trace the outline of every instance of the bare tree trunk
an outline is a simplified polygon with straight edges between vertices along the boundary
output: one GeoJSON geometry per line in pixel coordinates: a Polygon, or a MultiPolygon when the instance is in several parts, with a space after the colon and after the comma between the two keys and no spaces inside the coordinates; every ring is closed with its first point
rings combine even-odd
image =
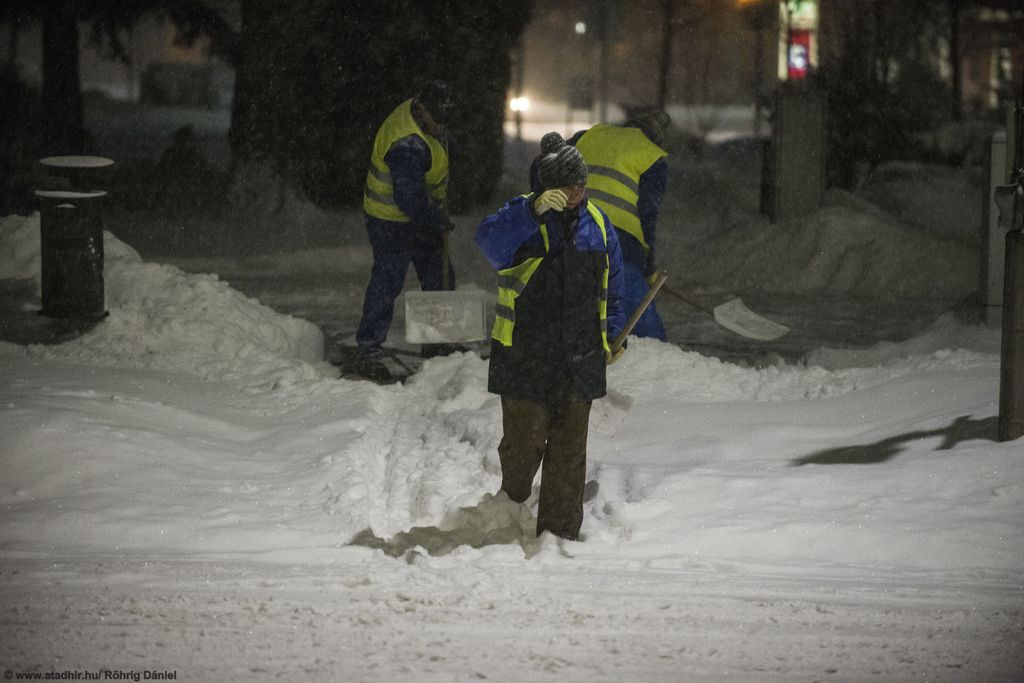
{"type": "Polygon", "coordinates": [[[598,0],[598,47],[599,51],[598,64],[598,82],[599,98],[598,121],[606,124],[608,120],[608,93],[609,71],[610,31],[610,0],[598,0]]]}
{"type": "Polygon", "coordinates": [[[125,63],[125,75],[127,83],[127,94],[129,101],[134,102],[138,101],[137,85],[138,81],[136,70],[136,59],[134,35],[134,27],[128,27],[127,32],[126,53],[127,59],[125,63]]]}
{"type": "Polygon", "coordinates": [[[872,25],[874,39],[874,62],[876,78],[875,83],[888,83],[890,79],[892,64],[888,38],[885,33],[885,7],[882,0],[873,0],[872,7],[874,21],[872,25]]]}
{"type": "Polygon", "coordinates": [[[948,0],[950,26],[949,43],[951,71],[951,112],[954,121],[960,121],[962,117],[962,79],[960,47],[960,26],[962,6],[962,0],[948,0]]]}
{"type": "Polygon", "coordinates": [[[753,72],[751,86],[754,107],[753,134],[759,134],[764,113],[764,95],[763,91],[765,75],[765,35],[777,35],[779,29],[777,25],[779,12],[778,7],[769,2],[759,2],[746,5],[740,8],[741,13],[753,31],[754,39],[753,72]]]}
{"type": "Polygon", "coordinates": [[[9,62],[12,66],[16,64],[18,50],[19,32],[19,28],[17,20],[12,20],[9,38],[9,62]]]}
{"type": "Polygon", "coordinates": [[[84,151],[84,118],[79,69],[79,33],[72,3],[48,2],[43,12],[42,58],[42,102],[49,125],[43,132],[43,140],[48,153],[57,155],[80,154],[84,151]]]}
{"type": "Polygon", "coordinates": [[[659,74],[657,98],[657,107],[663,110],[667,107],[668,93],[668,84],[672,57],[673,27],[675,0],[661,0],[662,18],[661,55],[659,65],[659,74]]]}

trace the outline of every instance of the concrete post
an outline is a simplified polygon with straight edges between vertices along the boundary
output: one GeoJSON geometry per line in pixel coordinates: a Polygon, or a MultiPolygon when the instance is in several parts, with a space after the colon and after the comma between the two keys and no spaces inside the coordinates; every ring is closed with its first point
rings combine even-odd
{"type": "Polygon", "coordinates": [[[767,174],[762,181],[762,209],[767,211],[773,224],[815,212],[820,208],[825,185],[825,98],[821,92],[806,86],[781,87],[777,93],[773,135],[766,161],[767,174]]]}

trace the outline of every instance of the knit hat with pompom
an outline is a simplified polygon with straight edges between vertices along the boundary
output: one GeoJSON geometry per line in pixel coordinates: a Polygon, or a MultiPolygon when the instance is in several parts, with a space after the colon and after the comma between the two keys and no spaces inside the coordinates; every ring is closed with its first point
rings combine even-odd
{"type": "Polygon", "coordinates": [[[547,189],[580,185],[585,185],[587,178],[587,167],[580,152],[574,146],[566,144],[560,135],[556,132],[551,132],[544,135],[541,142],[541,155],[538,162],[538,173],[540,182],[543,188],[547,189]]]}

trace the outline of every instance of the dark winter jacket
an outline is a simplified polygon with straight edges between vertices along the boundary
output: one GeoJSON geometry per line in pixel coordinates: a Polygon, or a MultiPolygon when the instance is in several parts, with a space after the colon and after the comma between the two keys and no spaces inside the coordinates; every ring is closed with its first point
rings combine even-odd
{"type": "Polygon", "coordinates": [[[395,202],[400,210],[411,218],[412,222],[420,226],[433,229],[440,232],[447,226],[449,219],[443,208],[429,197],[424,180],[425,175],[431,164],[431,154],[426,144],[418,136],[407,136],[394,143],[384,158],[391,172],[395,196],[395,202]]]}
{"type": "Polygon", "coordinates": [[[624,327],[626,318],[622,303],[624,288],[621,255],[617,234],[605,215],[607,245],[585,199],[576,210],[563,212],[549,211],[539,218],[534,215],[531,196],[513,199],[498,212],[485,218],[476,230],[476,243],[496,271],[510,268],[532,257],[545,257],[515,301],[515,326],[510,347],[492,339],[488,390],[506,397],[550,403],[562,396],[567,382],[572,382],[583,399],[593,400],[606,394],[605,358],[599,309],[606,267],[608,271],[607,311],[607,340],[612,341],[624,327]],[[540,227],[542,219],[546,227],[550,245],[546,253],[540,227]]]}

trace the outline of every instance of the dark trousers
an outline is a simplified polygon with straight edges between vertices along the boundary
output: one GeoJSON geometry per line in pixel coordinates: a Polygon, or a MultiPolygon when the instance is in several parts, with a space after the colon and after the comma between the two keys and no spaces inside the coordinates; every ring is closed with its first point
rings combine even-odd
{"type": "MultiPolygon", "coordinates": [[[[403,289],[410,262],[414,267],[423,291],[441,290],[444,286],[442,274],[443,252],[440,236],[432,233],[425,234],[422,227],[409,223],[396,223],[367,218],[367,231],[373,255],[373,263],[370,280],[365,293],[361,320],[356,335],[357,344],[364,348],[380,347],[386,340],[393,318],[395,301],[403,289]]],[[[454,289],[454,272],[449,264],[448,289],[454,289]]]]}
{"type": "Polygon", "coordinates": [[[502,397],[503,436],[498,448],[502,474],[502,488],[513,501],[522,502],[529,498],[536,473],[542,467],[539,506],[537,520],[537,536],[546,530],[558,536],[576,541],[583,519],[583,500],[586,470],[586,453],[588,426],[591,402],[580,399],[574,389],[569,389],[564,400],[551,404],[502,397]]]}

